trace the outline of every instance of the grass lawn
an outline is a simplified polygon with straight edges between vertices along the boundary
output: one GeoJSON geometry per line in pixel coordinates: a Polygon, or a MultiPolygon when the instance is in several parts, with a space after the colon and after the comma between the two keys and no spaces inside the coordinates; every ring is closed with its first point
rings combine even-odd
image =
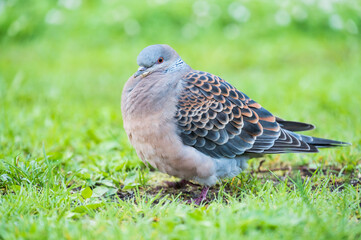
{"type": "Polygon", "coordinates": [[[335,4],[332,12],[323,11],[321,5],[290,2],[286,5],[261,1],[240,3],[229,1],[208,3],[204,1],[164,3],[160,1],[148,1],[121,3],[114,1],[60,1],[56,3],[31,0],[27,1],[0,1],[0,239],[287,239],[361,239],[361,204],[360,199],[361,175],[361,70],[360,5],[356,0],[335,4]],[[163,181],[176,179],[148,168],[142,163],[129,143],[122,127],[120,103],[121,91],[125,81],[137,70],[136,55],[146,46],[155,43],[166,43],[174,47],[186,62],[195,69],[211,72],[225,79],[279,117],[286,119],[312,123],[318,127],[309,135],[351,142],[351,147],[325,150],[315,154],[274,155],[250,161],[248,170],[235,178],[226,180],[211,188],[208,201],[201,206],[186,204],[187,200],[200,193],[200,188],[190,187],[175,190],[166,188],[163,181]],[[231,9],[236,9],[244,14],[238,15],[231,9]],[[307,18],[302,20],[302,11],[306,12],[307,18]]]}

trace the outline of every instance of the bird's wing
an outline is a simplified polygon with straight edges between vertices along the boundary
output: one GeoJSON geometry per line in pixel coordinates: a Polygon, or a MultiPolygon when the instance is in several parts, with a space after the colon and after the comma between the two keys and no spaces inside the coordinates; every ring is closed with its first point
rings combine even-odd
{"type": "Polygon", "coordinates": [[[257,153],[261,154],[268,153],[299,152],[312,152],[317,151],[317,148],[311,146],[299,139],[297,134],[281,128],[275,116],[265,109],[259,104],[247,96],[219,77],[206,72],[192,71],[184,77],[183,82],[184,87],[178,100],[176,118],[178,126],[179,134],[184,144],[195,148],[206,155],[216,158],[233,158],[246,153],[257,153]]]}

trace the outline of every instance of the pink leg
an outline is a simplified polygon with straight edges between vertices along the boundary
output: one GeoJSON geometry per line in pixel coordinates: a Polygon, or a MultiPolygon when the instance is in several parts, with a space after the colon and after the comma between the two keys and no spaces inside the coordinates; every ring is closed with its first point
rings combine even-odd
{"type": "MultiPolygon", "coordinates": [[[[196,205],[200,205],[203,201],[207,199],[207,195],[209,188],[208,186],[204,186],[199,197],[193,200],[196,205]]],[[[189,203],[193,202],[190,199],[189,203]]]]}

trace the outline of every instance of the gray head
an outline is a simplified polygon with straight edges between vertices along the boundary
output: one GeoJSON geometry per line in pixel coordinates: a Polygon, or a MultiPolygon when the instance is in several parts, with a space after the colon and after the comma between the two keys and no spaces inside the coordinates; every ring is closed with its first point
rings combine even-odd
{"type": "Polygon", "coordinates": [[[134,75],[134,77],[142,76],[144,77],[154,72],[162,72],[166,71],[170,68],[174,67],[176,63],[182,61],[176,51],[169,46],[162,44],[157,45],[151,45],[143,49],[140,53],[137,58],[137,63],[139,66],[138,71],[134,75]]]}

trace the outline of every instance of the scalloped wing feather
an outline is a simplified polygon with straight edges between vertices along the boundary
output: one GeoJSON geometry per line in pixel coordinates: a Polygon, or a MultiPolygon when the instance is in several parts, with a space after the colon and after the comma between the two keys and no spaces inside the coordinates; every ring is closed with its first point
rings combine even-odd
{"type": "Polygon", "coordinates": [[[179,134],[184,144],[191,146],[203,153],[214,158],[234,158],[243,154],[251,153],[254,154],[277,153],[296,152],[317,152],[317,148],[304,142],[301,136],[286,129],[301,129],[312,128],[308,125],[296,122],[288,122],[274,116],[259,104],[247,96],[219,77],[206,72],[196,71],[192,71],[185,76],[183,80],[184,88],[180,95],[177,107],[176,119],[178,124],[179,134]],[[283,130],[282,125],[287,126],[283,130]]]}

